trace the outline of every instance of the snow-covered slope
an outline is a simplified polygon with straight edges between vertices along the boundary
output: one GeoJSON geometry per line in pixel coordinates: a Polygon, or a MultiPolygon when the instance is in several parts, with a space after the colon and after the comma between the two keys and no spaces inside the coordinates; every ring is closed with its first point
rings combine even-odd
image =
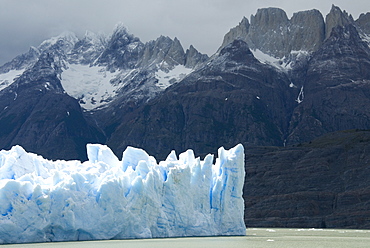
{"type": "Polygon", "coordinates": [[[187,75],[193,71],[191,68],[187,68],[183,65],[177,65],[175,68],[167,72],[160,70],[158,70],[155,74],[155,76],[158,81],[159,82],[155,85],[163,89],[165,89],[174,83],[179,81],[185,77],[187,75]]]}
{"type": "Polygon", "coordinates": [[[61,81],[63,87],[68,94],[73,97],[79,100],[80,105],[84,108],[88,110],[98,108],[102,106],[111,100],[115,95],[119,85],[113,85],[111,82],[112,79],[116,78],[120,71],[110,72],[105,67],[99,66],[92,66],[80,64],[69,64],[68,69],[62,72],[61,81]]]}
{"type": "Polygon", "coordinates": [[[0,74],[0,91],[2,90],[14,82],[15,79],[21,75],[25,71],[23,70],[11,70],[6,73],[0,74]]]}
{"type": "Polygon", "coordinates": [[[192,149],[182,153],[178,159],[173,150],[166,160],[157,163],[154,157],[149,156],[144,150],[128,147],[123,153],[122,162],[117,158],[107,146],[90,144],[86,146],[89,160],[83,163],[79,161],[50,161],[34,154],[28,153],[20,146],[15,146],[10,151],[0,151],[0,243],[12,243],[81,240],[194,236],[231,235],[245,235],[245,226],[243,218],[244,206],[242,191],[244,180],[244,149],[241,144],[229,150],[220,147],[215,165],[213,163],[213,155],[207,155],[203,161],[195,157],[192,149]]]}
{"type": "MultiPolygon", "coordinates": [[[[302,62],[308,60],[310,55],[312,54],[311,52],[304,50],[294,51],[290,51],[290,53],[285,57],[281,58],[277,58],[273,56],[267,54],[258,49],[254,49],[256,50],[251,50],[251,51],[256,59],[258,59],[261,63],[269,65],[274,67],[278,70],[284,72],[289,72],[302,62]]],[[[294,87],[293,83],[291,87],[294,87]]]]}
{"type": "MultiPolygon", "coordinates": [[[[110,102],[119,94],[126,94],[131,93],[136,90],[138,95],[140,95],[142,91],[143,86],[141,81],[143,80],[140,76],[142,69],[122,70],[117,70],[112,72],[101,66],[94,66],[79,64],[69,64],[67,68],[61,73],[61,83],[66,92],[71,96],[79,100],[80,105],[87,110],[92,110],[104,107],[110,102]],[[121,90],[121,89],[129,86],[132,90],[121,90]]],[[[147,94],[140,97],[147,98],[152,96],[184,78],[187,75],[193,71],[191,68],[187,68],[183,65],[177,65],[171,70],[164,71],[160,69],[153,70],[149,70],[148,74],[152,79],[153,84],[144,86],[148,92],[147,94]]],[[[9,85],[10,80],[4,81],[4,87],[5,84],[9,85]]]]}

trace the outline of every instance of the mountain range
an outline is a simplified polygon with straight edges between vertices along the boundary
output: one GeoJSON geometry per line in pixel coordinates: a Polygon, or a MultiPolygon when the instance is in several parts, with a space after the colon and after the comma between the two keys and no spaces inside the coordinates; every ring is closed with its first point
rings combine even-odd
{"type": "Polygon", "coordinates": [[[216,152],[218,147],[223,146],[228,149],[241,142],[246,148],[246,222],[250,226],[288,226],[369,228],[370,206],[368,176],[363,175],[368,169],[366,152],[368,141],[366,130],[370,129],[370,13],[362,14],[357,20],[335,5],[325,17],[316,9],[296,13],[289,19],[284,10],[276,8],[259,9],[250,19],[244,17],[239,24],[226,34],[219,49],[210,57],[199,52],[192,46],[184,50],[179,39],[162,36],[155,40],[143,43],[119,23],[110,35],[98,35],[88,31],[81,39],[69,31],[47,40],[0,67],[0,148],[8,149],[17,144],[22,145],[27,151],[39,154],[49,159],[73,159],[86,160],[86,143],[107,143],[118,156],[128,145],[142,148],[162,160],[174,149],[179,152],[192,148],[201,156],[216,152]],[[353,210],[361,220],[340,221],[340,216],[347,216],[349,209],[353,210]],[[360,157],[340,161],[342,153],[350,155],[350,150],[360,157]],[[325,173],[327,181],[323,189],[317,169],[325,173]],[[342,141],[342,137],[351,142],[334,143],[329,141],[342,141]],[[347,187],[339,186],[345,178],[347,187]],[[306,153],[315,155],[315,159],[305,156],[306,153]]]}

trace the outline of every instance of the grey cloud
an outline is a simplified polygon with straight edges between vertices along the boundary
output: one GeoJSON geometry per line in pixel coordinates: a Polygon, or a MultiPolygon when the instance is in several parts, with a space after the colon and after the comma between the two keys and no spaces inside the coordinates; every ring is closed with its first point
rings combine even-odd
{"type": "MultiPolygon", "coordinates": [[[[0,15],[0,65],[8,61],[17,55],[27,51],[30,45],[36,46],[43,40],[67,30],[75,32],[78,36],[82,36],[86,30],[110,33],[116,23],[121,22],[125,24],[131,32],[145,42],[156,38],[161,35],[166,35],[179,38],[185,48],[192,44],[200,51],[210,54],[214,53],[221,44],[224,34],[231,28],[237,25],[243,16],[249,17],[256,12],[258,8],[267,7],[279,7],[285,10],[289,16],[298,11],[315,8],[320,10],[324,16],[329,12],[333,0],[298,0],[294,1],[288,0],[248,0],[153,0],[106,0],[102,1],[92,0],[32,0],[1,0],[0,15]]],[[[370,11],[367,0],[336,0],[335,4],[351,13],[356,19],[361,12],[370,11]]]]}

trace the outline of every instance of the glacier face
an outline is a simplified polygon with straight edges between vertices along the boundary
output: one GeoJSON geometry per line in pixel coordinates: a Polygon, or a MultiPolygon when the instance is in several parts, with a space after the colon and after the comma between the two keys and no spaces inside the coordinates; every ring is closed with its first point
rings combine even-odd
{"type": "Polygon", "coordinates": [[[229,150],[219,148],[215,165],[213,155],[208,155],[202,160],[195,158],[193,150],[189,150],[177,156],[173,150],[166,160],[158,163],[154,157],[150,156],[143,150],[127,146],[120,161],[106,145],[87,144],[88,161],[82,163],[78,161],[51,161],[31,153],[27,153],[21,146],[14,146],[10,151],[0,150],[0,243],[13,243],[59,241],[140,238],[194,236],[233,235],[245,235],[246,229],[244,222],[244,202],[242,196],[245,172],[244,167],[244,148],[240,144],[229,150]]]}

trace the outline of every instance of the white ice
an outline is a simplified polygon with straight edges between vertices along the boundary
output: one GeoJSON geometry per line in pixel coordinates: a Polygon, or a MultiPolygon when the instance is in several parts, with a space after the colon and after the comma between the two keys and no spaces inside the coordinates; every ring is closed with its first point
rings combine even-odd
{"type": "Polygon", "coordinates": [[[191,149],[177,156],[174,151],[163,161],[157,163],[155,158],[140,149],[128,147],[123,153],[121,162],[107,146],[90,144],[87,147],[88,161],[51,161],[34,154],[28,153],[20,146],[14,146],[10,151],[0,150],[0,243],[46,242],[51,241],[84,240],[193,236],[236,235],[245,235],[246,229],[244,222],[244,204],[242,196],[242,190],[244,182],[244,149],[241,144],[229,150],[220,147],[215,165],[213,155],[207,155],[203,161],[196,157],[191,149]]]}

